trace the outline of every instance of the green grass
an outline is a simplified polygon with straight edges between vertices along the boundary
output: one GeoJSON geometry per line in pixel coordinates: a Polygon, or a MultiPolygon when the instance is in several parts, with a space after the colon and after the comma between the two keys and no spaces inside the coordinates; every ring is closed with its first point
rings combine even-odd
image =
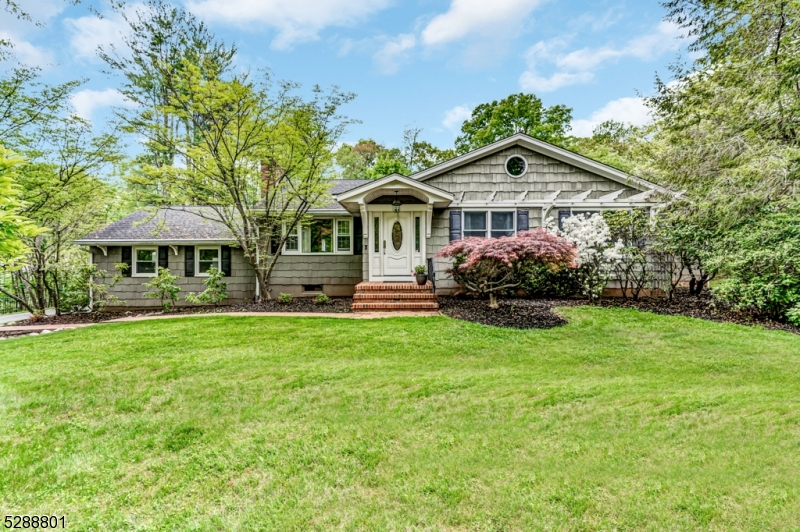
{"type": "Polygon", "coordinates": [[[800,338],[786,333],[615,309],[565,308],[571,324],[542,332],[491,328],[443,318],[371,320],[255,318],[192,318],[97,326],[45,336],[0,342],[0,513],[67,515],[68,530],[404,530],[673,529],[762,530],[800,528],[800,338]]]}

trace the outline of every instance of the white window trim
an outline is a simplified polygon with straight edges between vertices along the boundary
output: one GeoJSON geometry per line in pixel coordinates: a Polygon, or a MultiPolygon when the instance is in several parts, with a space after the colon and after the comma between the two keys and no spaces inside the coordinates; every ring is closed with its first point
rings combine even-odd
{"type": "Polygon", "coordinates": [[[282,254],[287,255],[303,255],[307,256],[312,255],[326,256],[335,255],[354,255],[354,225],[352,217],[321,216],[312,218],[314,221],[321,220],[332,220],[333,232],[332,244],[333,248],[333,252],[312,252],[306,253],[302,251],[302,239],[301,224],[296,224],[295,231],[298,243],[298,250],[287,250],[285,243],[282,254]],[[338,251],[338,221],[348,221],[350,225],[350,248],[346,251],[338,251]]]}
{"type": "Polygon", "coordinates": [[[137,246],[132,248],[132,277],[156,277],[158,269],[158,246],[137,246]],[[137,273],[137,250],[147,250],[155,252],[154,256],[155,270],[156,273],[137,273]]]}
{"type": "Polygon", "coordinates": [[[195,249],[195,277],[209,277],[208,273],[200,273],[200,269],[199,265],[200,261],[200,250],[207,249],[213,249],[217,250],[217,270],[221,272],[221,246],[197,246],[195,249]]]}
{"type": "MultiPolygon", "coordinates": [[[[512,213],[512,219],[513,235],[517,235],[517,220],[516,209],[502,209],[494,208],[496,209],[478,208],[466,208],[461,210],[464,212],[482,212],[486,213],[486,238],[492,238],[491,234],[492,232],[491,219],[492,221],[491,212],[506,213],[512,213]]],[[[466,234],[466,216],[462,222],[462,234],[464,238],[467,238],[466,234]]]]}
{"type": "Polygon", "coordinates": [[[505,171],[510,178],[515,179],[519,179],[525,176],[529,169],[529,165],[527,159],[524,155],[520,154],[512,154],[507,157],[505,161],[503,166],[505,171]],[[519,175],[513,175],[508,171],[507,166],[508,162],[513,158],[521,158],[525,164],[524,171],[519,175]]]}

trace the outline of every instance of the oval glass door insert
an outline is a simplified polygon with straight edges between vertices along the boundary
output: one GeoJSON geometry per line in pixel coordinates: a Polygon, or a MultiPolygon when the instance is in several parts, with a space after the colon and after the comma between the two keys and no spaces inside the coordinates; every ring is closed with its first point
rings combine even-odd
{"type": "Polygon", "coordinates": [[[392,233],[392,243],[395,250],[399,251],[401,247],[403,238],[401,225],[398,220],[393,224],[392,233]]]}

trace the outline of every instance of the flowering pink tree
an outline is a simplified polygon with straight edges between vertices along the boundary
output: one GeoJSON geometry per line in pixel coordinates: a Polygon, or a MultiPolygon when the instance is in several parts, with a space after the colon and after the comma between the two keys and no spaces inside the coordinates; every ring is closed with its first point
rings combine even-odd
{"type": "Polygon", "coordinates": [[[515,236],[496,238],[469,238],[453,241],[438,252],[437,257],[453,258],[453,266],[446,270],[461,287],[463,291],[478,296],[489,296],[490,308],[498,308],[497,293],[517,287],[522,283],[525,271],[529,271],[532,266],[546,266],[556,271],[566,267],[574,267],[577,256],[576,246],[561,236],[541,228],[524,231],[515,236]]]}

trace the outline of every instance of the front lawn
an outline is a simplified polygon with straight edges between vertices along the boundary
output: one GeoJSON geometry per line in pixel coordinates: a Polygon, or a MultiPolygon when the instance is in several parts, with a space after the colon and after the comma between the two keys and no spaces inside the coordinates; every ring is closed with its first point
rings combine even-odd
{"type": "Polygon", "coordinates": [[[800,520],[800,338],[787,333],[623,310],[582,307],[563,309],[571,324],[556,329],[523,331],[492,328],[444,318],[400,318],[385,320],[213,317],[112,324],[0,342],[0,508],[3,514],[66,514],[68,530],[330,530],[739,529],[797,529],[800,520]]]}

